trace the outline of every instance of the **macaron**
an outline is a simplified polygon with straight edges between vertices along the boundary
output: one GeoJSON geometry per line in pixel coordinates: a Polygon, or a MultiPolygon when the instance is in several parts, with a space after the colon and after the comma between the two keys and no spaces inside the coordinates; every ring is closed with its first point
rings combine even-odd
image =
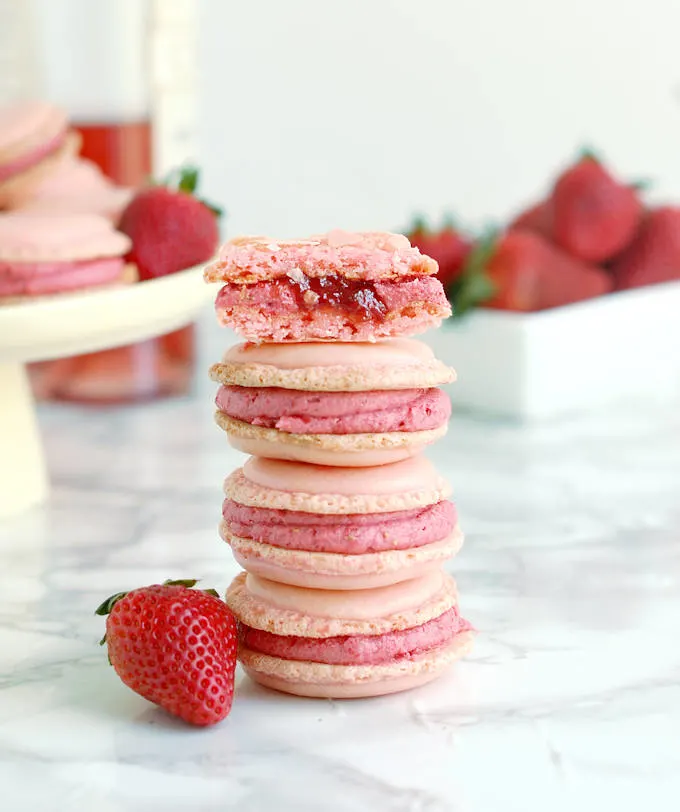
{"type": "Polygon", "coordinates": [[[51,104],[37,101],[24,101],[0,108],[0,207],[11,207],[16,200],[21,199],[65,158],[78,152],[80,138],[77,133],[69,128],[65,111],[51,104]]]}
{"type": "Polygon", "coordinates": [[[456,379],[454,371],[436,359],[428,346],[414,339],[392,339],[375,342],[269,344],[241,344],[229,349],[222,362],[211,367],[210,377],[221,385],[216,396],[216,422],[227,434],[232,445],[247,454],[325,465],[348,467],[388,464],[414,455],[446,433],[451,410],[449,398],[438,386],[456,379]]]}
{"type": "Polygon", "coordinates": [[[265,686],[294,695],[340,699],[376,696],[412,689],[435,679],[471,648],[474,633],[470,624],[458,614],[456,582],[440,570],[411,580],[371,590],[343,591],[304,589],[267,580],[250,573],[237,576],[228,589],[226,600],[239,622],[239,660],[250,677],[265,686]]]}
{"type": "Polygon", "coordinates": [[[25,213],[0,214],[0,300],[7,302],[28,297],[50,295],[123,282],[126,272],[124,256],[131,246],[129,238],[114,229],[109,221],[96,215],[44,215],[25,213]]]}
{"type": "Polygon", "coordinates": [[[264,578],[306,588],[338,590],[353,590],[380,587],[423,575],[436,569],[459,551],[464,541],[454,504],[447,499],[451,488],[422,455],[379,468],[337,468],[251,457],[225,480],[220,535],[229,543],[237,561],[246,570],[264,578]]]}
{"type": "Polygon", "coordinates": [[[55,169],[40,180],[34,187],[27,190],[13,201],[13,210],[59,214],[97,214],[105,217],[113,223],[117,223],[123,210],[128,205],[134,190],[117,186],[106,177],[96,164],[86,159],[72,157],[61,161],[55,169]]]}
{"type": "Polygon", "coordinates": [[[353,233],[337,230],[300,240],[282,241],[267,237],[241,237],[227,242],[221,249],[217,259],[206,268],[205,281],[224,283],[214,302],[218,320],[250,342],[353,341],[374,341],[381,338],[415,335],[436,326],[452,312],[442,286],[434,276],[438,269],[436,261],[424,255],[402,235],[378,232],[353,233]]]}

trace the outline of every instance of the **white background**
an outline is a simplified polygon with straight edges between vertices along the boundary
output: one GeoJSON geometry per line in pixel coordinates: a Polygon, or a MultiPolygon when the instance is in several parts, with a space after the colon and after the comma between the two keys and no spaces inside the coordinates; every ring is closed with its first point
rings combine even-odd
{"type": "Polygon", "coordinates": [[[502,217],[543,188],[552,170],[586,141],[596,146],[630,177],[653,176],[659,197],[680,195],[680,0],[568,0],[378,0],[238,2],[204,0],[201,6],[201,154],[209,173],[210,190],[223,197],[231,213],[228,231],[302,233],[339,226],[351,229],[400,227],[416,209],[436,216],[449,207],[467,221],[502,217]]]}
{"type": "MultiPolygon", "coordinates": [[[[472,224],[503,218],[546,186],[551,173],[585,142],[595,146],[627,177],[653,177],[657,198],[680,198],[680,0],[391,0],[199,0],[198,145],[210,195],[228,208],[227,231],[298,235],[333,227],[400,229],[417,210],[437,217],[448,209],[472,224]]],[[[40,0],[44,19],[59,20],[61,49],[78,48],[86,36],[77,20],[63,19],[76,0],[40,0]]],[[[59,64],[59,47],[50,46],[48,86],[53,87],[59,64]]],[[[96,99],[96,81],[86,73],[81,78],[96,99]]],[[[93,67],[98,46],[87,43],[93,67]]],[[[118,0],[121,9],[136,0],[118,0]]]]}

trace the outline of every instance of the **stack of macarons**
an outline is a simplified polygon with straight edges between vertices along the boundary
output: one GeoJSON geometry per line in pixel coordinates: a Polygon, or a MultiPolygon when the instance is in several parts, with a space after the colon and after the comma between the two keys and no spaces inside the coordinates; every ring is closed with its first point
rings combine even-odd
{"type": "Polygon", "coordinates": [[[240,623],[240,661],[250,676],[263,685],[297,695],[340,698],[381,695],[411,688],[432,680],[471,646],[473,630],[459,614],[456,585],[442,565],[460,550],[463,538],[449,486],[424,456],[423,449],[446,434],[451,404],[440,386],[455,380],[454,372],[436,359],[427,345],[409,337],[437,325],[451,312],[433,262],[399,234],[333,232],[297,241],[276,241],[266,238],[240,238],[227,243],[205,273],[206,280],[222,284],[215,300],[218,319],[246,339],[211,368],[211,378],[218,383],[216,420],[234,447],[250,455],[243,466],[226,477],[220,532],[244,570],[228,589],[227,600],[240,623]]]}
{"type": "Polygon", "coordinates": [[[47,102],[30,101],[11,104],[0,109],[0,305],[63,293],[136,281],[136,270],[123,260],[131,246],[130,239],[115,229],[119,216],[131,197],[133,191],[115,186],[94,164],[79,157],[80,136],[70,127],[65,111],[47,102]]]}

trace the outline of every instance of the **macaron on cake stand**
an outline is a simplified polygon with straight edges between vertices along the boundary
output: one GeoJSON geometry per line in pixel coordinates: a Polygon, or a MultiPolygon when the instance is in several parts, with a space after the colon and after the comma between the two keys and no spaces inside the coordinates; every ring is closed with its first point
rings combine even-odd
{"type": "Polygon", "coordinates": [[[138,283],[25,300],[0,306],[0,519],[16,514],[44,500],[48,492],[48,478],[33,398],[24,365],[31,362],[51,360],[123,346],[166,334],[193,322],[207,302],[214,298],[214,291],[202,281],[203,265],[171,275],[138,283]]]}

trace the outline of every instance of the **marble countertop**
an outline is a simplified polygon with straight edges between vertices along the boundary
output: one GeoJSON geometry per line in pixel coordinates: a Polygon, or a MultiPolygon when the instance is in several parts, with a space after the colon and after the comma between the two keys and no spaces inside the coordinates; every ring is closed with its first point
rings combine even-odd
{"type": "Polygon", "coordinates": [[[430,455],[452,481],[468,542],[451,567],[458,580],[463,611],[481,631],[473,654],[439,682],[414,692],[376,700],[345,702],[302,700],[265,691],[240,676],[233,712],[222,725],[206,730],[188,729],[146,703],[119,682],[97,643],[104,626],[92,611],[111,592],[173,577],[196,576],[223,590],[237,569],[216,533],[223,476],[240,461],[211,422],[211,389],[204,386],[194,398],[111,412],[52,406],[40,410],[54,486],[48,506],[0,525],[0,808],[5,812],[64,810],[235,810],[459,812],[557,812],[561,810],[678,810],[680,799],[680,404],[524,427],[455,416],[449,436],[430,455]]]}

